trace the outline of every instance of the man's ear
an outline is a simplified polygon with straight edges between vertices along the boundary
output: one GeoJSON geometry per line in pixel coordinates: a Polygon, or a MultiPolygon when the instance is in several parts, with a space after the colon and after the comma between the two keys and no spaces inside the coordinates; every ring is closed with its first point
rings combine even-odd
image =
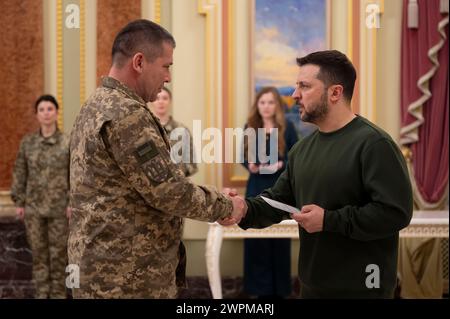
{"type": "Polygon", "coordinates": [[[144,55],[140,52],[138,52],[133,56],[132,61],[132,67],[136,72],[141,73],[142,73],[144,60],[144,55]]]}
{"type": "Polygon", "coordinates": [[[337,103],[335,102],[339,101],[342,97],[343,99],[343,86],[341,85],[333,85],[329,87],[330,93],[329,95],[331,102],[337,103]]]}

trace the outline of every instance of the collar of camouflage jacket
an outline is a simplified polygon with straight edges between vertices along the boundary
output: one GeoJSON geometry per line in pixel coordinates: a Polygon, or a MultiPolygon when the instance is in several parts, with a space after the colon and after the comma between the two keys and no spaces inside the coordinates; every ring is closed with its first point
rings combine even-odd
{"type": "Polygon", "coordinates": [[[41,134],[41,130],[39,130],[37,134],[39,142],[41,143],[50,144],[56,144],[59,140],[61,136],[61,131],[57,128],[55,132],[51,136],[47,137],[45,137],[41,134]]]}
{"type": "Polygon", "coordinates": [[[172,116],[169,116],[169,119],[167,123],[163,125],[166,130],[168,131],[172,131],[176,126],[176,124],[172,116]]]}
{"type": "Polygon", "coordinates": [[[144,100],[133,90],[128,87],[124,84],[116,79],[108,76],[104,76],[106,77],[102,77],[102,85],[105,87],[118,90],[122,92],[131,98],[144,105],[145,106],[146,104],[144,100]]]}

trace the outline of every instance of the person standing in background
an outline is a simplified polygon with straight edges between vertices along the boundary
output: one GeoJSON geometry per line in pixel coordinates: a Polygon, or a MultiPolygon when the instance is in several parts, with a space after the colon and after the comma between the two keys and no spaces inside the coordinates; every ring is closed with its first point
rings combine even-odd
{"type": "MultiPolygon", "coordinates": [[[[244,143],[245,157],[243,165],[247,168],[250,174],[246,190],[246,197],[254,197],[258,195],[265,189],[272,187],[287,165],[287,155],[289,150],[297,141],[297,135],[293,124],[285,119],[282,98],[275,87],[265,87],[258,92],[245,128],[265,129],[265,135],[266,155],[275,151],[271,148],[270,137],[277,129],[278,147],[278,160],[275,164],[269,165],[261,162],[257,158],[255,162],[249,162],[249,142],[247,138],[244,143]]],[[[256,295],[260,298],[276,298],[289,296],[291,292],[291,239],[245,239],[244,244],[244,291],[250,295],[256,295]]],[[[258,154],[259,136],[256,133],[256,147],[255,154],[258,154]]]]}
{"type": "Polygon", "coordinates": [[[69,157],[68,138],[57,128],[58,104],[55,98],[50,95],[42,95],[35,103],[35,111],[40,127],[39,131],[25,136],[22,140],[13,171],[13,180],[11,190],[11,195],[16,207],[17,216],[25,222],[27,237],[32,251],[33,267],[32,275],[36,290],[35,298],[66,298],[65,277],[65,269],[67,262],[67,220],[70,216],[69,199],[69,157]]]}
{"type": "MultiPolygon", "coordinates": [[[[152,103],[150,105],[153,112],[159,119],[167,134],[170,138],[172,131],[178,128],[181,128],[185,130],[185,134],[188,134],[189,138],[189,157],[190,161],[184,161],[181,163],[183,171],[186,177],[192,176],[198,171],[198,167],[193,158],[194,151],[193,150],[193,143],[192,136],[186,126],[179,122],[174,120],[171,114],[172,100],[172,95],[171,91],[167,87],[163,87],[160,93],[158,93],[157,99],[152,103]]],[[[177,141],[171,141],[172,143],[177,141]]]]}

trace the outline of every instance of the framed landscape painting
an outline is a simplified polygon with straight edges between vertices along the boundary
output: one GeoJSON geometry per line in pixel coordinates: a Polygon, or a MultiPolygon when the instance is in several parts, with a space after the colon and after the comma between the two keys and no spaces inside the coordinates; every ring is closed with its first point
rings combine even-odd
{"type": "Polygon", "coordinates": [[[294,103],[291,97],[295,87],[295,82],[298,70],[296,59],[314,51],[329,49],[329,0],[253,0],[253,28],[251,60],[252,69],[250,73],[252,77],[253,97],[264,86],[275,86],[282,96],[287,108],[290,109],[294,103]]]}

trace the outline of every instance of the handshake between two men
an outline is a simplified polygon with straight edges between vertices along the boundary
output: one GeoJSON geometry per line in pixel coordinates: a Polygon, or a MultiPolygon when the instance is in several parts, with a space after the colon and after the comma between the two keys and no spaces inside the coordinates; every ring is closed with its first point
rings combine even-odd
{"type": "MultiPolygon", "coordinates": [[[[292,219],[293,219],[303,228],[309,233],[321,232],[323,229],[324,209],[316,205],[313,204],[309,205],[305,205],[297,212],[289,214],[292,219]]],[[[236,189],[224,188],[221,192],[229,197],[233,205],[233,211],[230,217],[218,220],[217,222],[223,226],[230,226],[235,224],[239,224],[246,215],[248,210],[248,206],[244,198],[238,195],[236,189]]]]}
{"type": "Polygon", "coordinates": [[[238,195],[236,189],[224,188],[222,191],[222,193],[230,197],[233,205],[233,211],[231,215],[232,216],[222,219],[216,221],[223,226],[230,226],[235,224],[239,224],[242,218],[244,218],[247,212],[248,207],[244,198],[238,195]]]}

